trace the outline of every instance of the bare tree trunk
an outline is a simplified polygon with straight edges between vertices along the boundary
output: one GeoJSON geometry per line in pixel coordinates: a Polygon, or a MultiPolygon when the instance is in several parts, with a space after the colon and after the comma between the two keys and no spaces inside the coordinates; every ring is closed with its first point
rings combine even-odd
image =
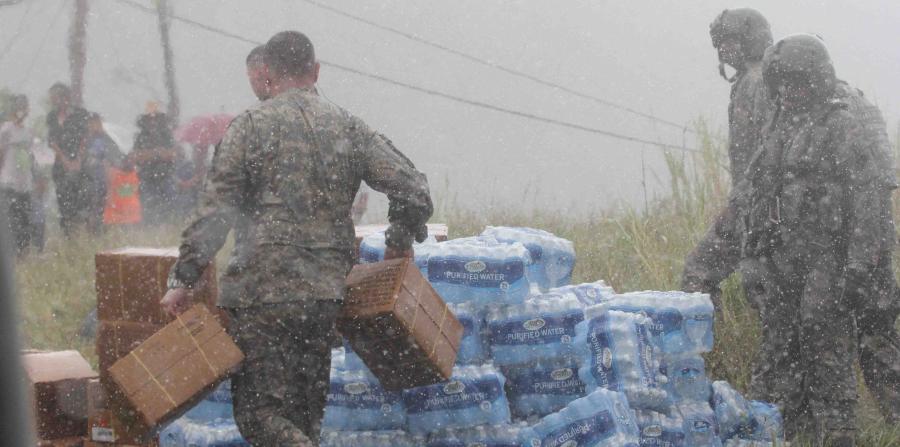
{"type": "Polygon", "coordinates": [[[70,79],[72,94],[72,102],[77,105],[82,105],[84,79],[84,71],[86,63],[86,31],[88,8],[87,0],[74,0],[75,9],[70,29],[69,44],[70,79]]]}
{"type": "Polygon", "coordinates": [[[176,125],[179,121],[180,107],[175,76],[173,57],[169,33],[170,23],[168,0],[157,0],[158,21],[164,60],[165,74],[165,84],[168,95],[168,101],[167,114],[171,124],[176,125]]]}

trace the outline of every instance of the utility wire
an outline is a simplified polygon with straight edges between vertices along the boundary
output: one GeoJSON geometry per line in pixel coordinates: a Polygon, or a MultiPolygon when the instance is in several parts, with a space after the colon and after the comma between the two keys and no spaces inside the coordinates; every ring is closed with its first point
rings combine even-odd
{"type": "Polygon", "coordinates": [[[381,30],[398,35],[413,41],[432,47],[468,60],[506,73],[524,79],[565,92],[580,98],[590,100],[596,103],[615,109],[623,111],[688,132],[695,132],[684,125],[660,118],[652,114],[644,112],[586,93],[581,92],[541,78],[505,66],[423,38],[418,36],[398,29],[383,25],[377,22],[347,12],[315,0],[300,0],[306,3],[332,12],[349,19],[366,24],[381,30]]]}
{"type": "Polygon", "coordinates": [[[15,32],[0,53],[0,61],[2,61],[8,53],[14,44],[21,36],[24,25],[33,5],[34,5],[34,1],[28,2],[28,4],[24,12],[19,20],[19,24],[15,32]]]}
{"type": "MultiPolygon", "coordinates": [[[[540,116],[486,103],[468,99],[431,89],[410,84],[336,63],[320,60],[319,61],[322,65],[399,87],[446,99],[471,106],[516,116],[523,118],[609,137],[625,141],[647,144],[666,150],[675,150],[689,152],[696,152],[696,149],[683,146],[671,145],[614,132],[603,129],[540,116]]],[[[184,17],[169,12],[169,17],[177,21],[195,26],[216,34],[254,45],[259,45],[263,43],[252,39],[184,17]]],[[[149,7],[142,5],[134,0],[118,0],[119,2],[141,10],[149,14],[158,15],[157,11],[149,7]]]]}

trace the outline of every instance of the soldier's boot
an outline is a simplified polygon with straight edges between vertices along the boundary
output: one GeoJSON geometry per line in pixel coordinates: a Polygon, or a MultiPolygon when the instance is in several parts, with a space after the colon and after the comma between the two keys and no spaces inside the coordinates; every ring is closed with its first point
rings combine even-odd
{"type": "Polygon", "coordinates": [[[900,338],[895,330],[887,334],[861,335],[860,339],[859,354],[861,370],[867,387],[875,398],[883,415],[889,424],[900,424],[900,338]]]}

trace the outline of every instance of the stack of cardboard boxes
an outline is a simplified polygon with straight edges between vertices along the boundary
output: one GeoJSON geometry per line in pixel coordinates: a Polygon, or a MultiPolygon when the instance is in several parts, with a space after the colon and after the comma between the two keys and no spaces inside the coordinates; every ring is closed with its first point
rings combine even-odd
{"type": "MultiPolygon", "coordinates": [[[[125,445],[153,445],[154,441],[149,434],[151,429],[108,373],[113,365],[174,319],[162,310],[159,301],[167,291],[166,282],[169,271],[177,259],[178,249],[126,248],[100,253],[95,256],[97,303],[99,324],[96,341],[96,349],[100,371],[100,384],[106,396],[105,402],[91,414],[88,437],[91,442],[125,445]]],[[[211,264],[204,273],[203,278],[194,293],[194,303],[204,303],[214,310],[216,295],[215,268],[211,264]]]]}

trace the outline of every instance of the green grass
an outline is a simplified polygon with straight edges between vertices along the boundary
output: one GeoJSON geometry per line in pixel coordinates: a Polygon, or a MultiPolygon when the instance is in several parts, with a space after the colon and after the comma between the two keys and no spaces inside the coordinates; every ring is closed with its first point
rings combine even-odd
{"type": "MultiPolygon", "coordinates": [[[[729,182],[722,168],[725,164],[721,139],[710,136],[700,124],[703,152],[690,158],[678,153],[666,157],[671,176],[670,194],[652,202],[647,209],[596,213],[590,216],[575,218],[547,211],[523,212],[519,210],[465,210],[451,201],[443,201],[434,220],[448,223],[453,237],[477,234],[487,225],[524,225],[547,230],[574,241],[578,257],[574,280],[579,282],[604,279],[620,291],[655,289],[668,290],[677,288],[684,257],[701,237],[726,196],[729,182]]],[[[76,336],[82,320],[95,303],[93,255],[96,251],[130,245],[177,245],[180,226],[150,229],[114,230],[101,237],[82,236],[72,241],[51,240],[45,254],[20,263],[17,273],[24,335],[29,347],[44,349],[78,349],[95,362],[92,343],[76,336]]],[[[758,320],[742,295],[737,278],[732,277],[723,286],[723,320],[716,323],[716,349],[707,356],[709,373],[716,379],[727,380],[746,392],[753,358],[757,352],[760,332],[758,320]]],[[[860,446],[900,446],[900,427],[886,426],[863,388],[860,409],[860,446]]],[[[219,263],[224,261],[227,248],[219,256],[219,263]]]]}

